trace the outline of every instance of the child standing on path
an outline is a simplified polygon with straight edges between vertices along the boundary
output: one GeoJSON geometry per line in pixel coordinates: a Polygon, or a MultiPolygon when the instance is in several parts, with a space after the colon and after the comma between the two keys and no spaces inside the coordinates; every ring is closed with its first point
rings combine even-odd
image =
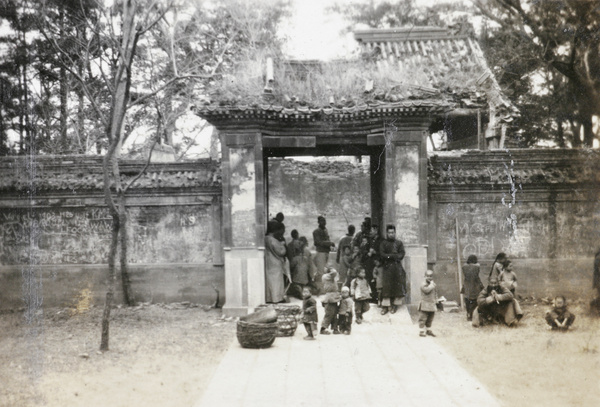
{"type": "Polygon", "coordinates": [[[344,334],[349,335],[351,332],[352,316],[353,318],[352,311],[353,302],[350,296],[350,289],[344,286],[341,290],[341,296],[342,298],[340,302],[338,314],[338,330],[344,334]]]}
{"type": "Polygon", "coordinates": [[[302,321],[304,325],[308,335],[303,339],[308,340],[315,340],[314,333],[316,331],[317,327],[318,318],[316,304],[316,300],[312,296],[310,289],[308,287],[304,287],[302,292],[303,298],[303,306],[302,304],[303,314],[302,321]]]}
{"type": "Polygon", "coordinates": [[[436,285],[433,280],[433,270],[427,270],[425,274],[425,280],[421,286],[421,300],[419,306],[419,320],[420,336],[425,337],[426,335],[435,336],[431,329],[432,324],[436,310],[437,294],[436,285]]]}
{"type": "Polygon", "coordinates": [[[371,290],[368,282],[366,278],[366,272],[364,268],[357,269],[357,277],[351,281],[351,285],[350,292],[355,302],[356,323],[361,325],[363,318],[363,314],[367,312],[370,308],[369,301],[371,298],[371,290]]]}
{"type": "Polygon", "coordinates": [[[516,275],[513,271],[512,261],[506,259],[504,269],[500,274],[499,279],[500,283],[510,290],[513,295],[515,294],[515,290],[517,287],[517,280],[516,275]]]}
{"type": "Polygon", "coordinates": [[[545,318],[547,322],[552,328],[554,330],[567,331],[573,323],[575,319],[575,315],[571,313],[567,310],[566,299],[564,296],[557,296],[554,301],[554,308],[546,313],[546,317],[545,318]]]}
{"type": "Polygon", "coordinates": [[[340,333],[337,327],[337,322],[338,304],[341,298],[338,288],[338,273],[333,267],[325,267],[325,273],[322,277],[322,281],[324,294],[322,301],[323,306],[325,309],[325,313],[321,327],[320,333],[326,335],[331,333],[326,329],[331,326],[335,335],[340,333]]]}

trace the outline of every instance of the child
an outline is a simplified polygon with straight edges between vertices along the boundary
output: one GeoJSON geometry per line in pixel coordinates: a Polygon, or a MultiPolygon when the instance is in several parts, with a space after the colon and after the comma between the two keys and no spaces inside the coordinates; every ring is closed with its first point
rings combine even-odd
{"type": "Polygon", "coordinates": [[[500,252],[496,257],[493,264],[489,274],[488,277],[488,286],[491,280],[495,280],[499,281],[499,276],[502,272],[507,258],[506,254],[502,252],[500,252]]]}
{"type": "Polygon", "coordinates": [[[341,290],[341,296],[342,298],[340,302],[338,314],[338,329],[344,334],[349,335],[351,332],[352,316],[353,318],[352,311],[353,302],[350,296],[350,289],[344,286],[341,290]]]}
{"type": "Polygon", "coordinates": [[[363,314],[367,312],[370,308],[369,303],[371,296],[371,292],[369,284],[365,277],[366,273],[363,267],[357,270],[357,277],[352,280],[350,292],[354,299],[355,303],[356,323],[361,325],[363,318],[363,314]]]}
{"type": "Polygon", "coordinates": [[[321,328],[320,333],[326,335],[331,333],[326,329],[331,325],[334,334],[341,334],[337,328],[337,324],[338,302],[342,299],[338,290],[338,273],[333,267],[325,267],[325,273],[322,277],[323,290],[325,294],[322,300],[323,307],[325,308],[325,313],[321,328]]]}
{"type": "Polygon", "coordinates": [[[378,306],[381,307],[381,293],[383,286],[383,265],[380,257],[376,256],[374,260],[375,265],[373,273],[376,288],[377,292],[377,296],[378,306]]]}
{"type": "Polygon", "coordinates": [[[352,255],[352,246],[344,246],[340,261],[340,266],[345,270],[345,274],[346,275],[342,276],[343,280],[342,282],[345,286],[347,281],[350,281],[348,276],[351,271],[353,258],[352,255]]]}
{"type": "Polygon", "coordinates": [[[421,300],[419,306],[419,319],[418,319],[421,337],[428,335],[435,337],[435,336],[431,329],[432,324],[436,310],[437,294],[436,285],[433,280],[433,270],[427,270],[425,274],[425,280],[421,286],[421,300]]]}
{"type": "Polygon", "coordinates": [[[573,323],[575,319],[575,315],[574,315],[567,310],[566,299],[563,295],[556,297],[554,301],[554,308],[546,313],[546,320],[553,330],[567,331],[573,323]]]}
{"type": "Polygon", "coordinates": [[[353,279],[356,278],[356,270],[361,267],[361,255],[359,246],[353,246],[352,250],[353,250],[350,260],[349,266],[348,268],[347,277],[346,281],[344,285],[350,288],[350,284],[353,279]]]}
{"type": "Polygon", "coordinates": [[[303,298],[303,306],[302,304],[303,314],[302,321],[304,325],[308,335],[303,339],[308,340],[315,340],[314,332],[317,328],[318,317],[317,313],[316,304],[316,300],[312,297],[310,289],[308,287],[304,287],[302,292],[303,298]]]}
{"type": "Polygon", "coordinates": [[[501,284],[505,286],[510,290],[513,295],[515,294],[515,290],[517,287],[517,280],[516,275],[513,271],[512,262],[508,258],[505,262],[504,270],[500,273],[499,280],[501,284]]]}
{"type": "Polygon", "coordinates": [[[462,270],[464,278],[463,286],[461,289],[461,293],[463,293],[465,301],[467,317],[467,321],[472,321],[473,312],[477,306],[477,298],[479,294],[484,287],[479,275],[480,273],[480,266],[477,257],[474,255],[470,255],[467,260],[467,264],[462,266],[462,270]]]}

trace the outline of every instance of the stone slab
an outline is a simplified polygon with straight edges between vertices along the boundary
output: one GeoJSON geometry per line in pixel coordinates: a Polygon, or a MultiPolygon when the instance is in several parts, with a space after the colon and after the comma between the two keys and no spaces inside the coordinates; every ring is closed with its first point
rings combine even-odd
{"type": "MultiPolygon", "coordinates": [[[[495,407],[501,405],[487,391],[482,384],[467,372],[431,337],[418,337],[418,327],[413,324],[406,308],[402,306],[396,314],[381,316],[377,308],[372,307],[361,325],[353,324],[352,335],[318,335],[316,341],[304,341],[305,329],[301,324],[292,337],[277,338],[271,348],[258,350],[244,349],[234,340],[216,371],[206,391],[195,407],[222,406],[266,407],[271,406],[437,406],[460,407],[478,406],[495,407]]],[[[319,305],[320,321],[324,309],[319,305]]]]}

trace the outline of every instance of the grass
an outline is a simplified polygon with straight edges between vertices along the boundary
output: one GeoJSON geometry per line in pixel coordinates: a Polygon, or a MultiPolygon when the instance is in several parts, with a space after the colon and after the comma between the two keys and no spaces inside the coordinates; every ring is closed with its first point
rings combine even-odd
{"type": "MultiPolygon", "coordinates": [[[[274,80],[272,97],[277,104],[284,105],[294,102],[313,107],[329,106],[333,100],[335,106],[348,106],[378,100],[390,102],[408,99],[420,99],[439,98],[442,93],[462,94],[476,91],[476,80],[483,71],[477,64],[463,64],[460,69],[455,69],[451,66],[431,64],[427,65],[416,60],[409,64],[406,60],[402,65],[386,61],[378,61],[368,57],[326,62],[299,62],[291,64],[287,61],[280,60],[274,61],[274,80]],[[366,90],[367,82],[372,82],[372,89],[366,90]]],[[[211,99],[225,105],[252,105],[263,103],[262,97],[265,86],[266,55],[259,55],[235,65],[232,73],[215,82],[212,87],[211,99]]]]}

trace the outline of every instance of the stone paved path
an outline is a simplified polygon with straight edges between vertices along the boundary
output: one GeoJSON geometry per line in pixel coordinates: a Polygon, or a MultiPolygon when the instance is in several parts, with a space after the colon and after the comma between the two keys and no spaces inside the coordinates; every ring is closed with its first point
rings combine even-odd
{"type": "MultiPolygon", "coordinates": [[[[414,406],[495,407],[500,405],[475,378],[468,373],[430,337],[418,337],[418,327],[412,323],[406,307],[401,307],[396,314],[381,316],[374,306],[365,316],[365,322],[360,325],[353,324],[352,335],[318,335],[316,341],[306,341],[302,339],[306,332],[301,324],[293,337],[278,337],[271,348],[259,350],[243,349],[235,339],[216,371],[202,399],[197,403],[195,407],[232,406],[255,407],[284,406],[414,406]]],[[[321,322],[323,308],[319,305],[320,317],[321,322]]]]}

